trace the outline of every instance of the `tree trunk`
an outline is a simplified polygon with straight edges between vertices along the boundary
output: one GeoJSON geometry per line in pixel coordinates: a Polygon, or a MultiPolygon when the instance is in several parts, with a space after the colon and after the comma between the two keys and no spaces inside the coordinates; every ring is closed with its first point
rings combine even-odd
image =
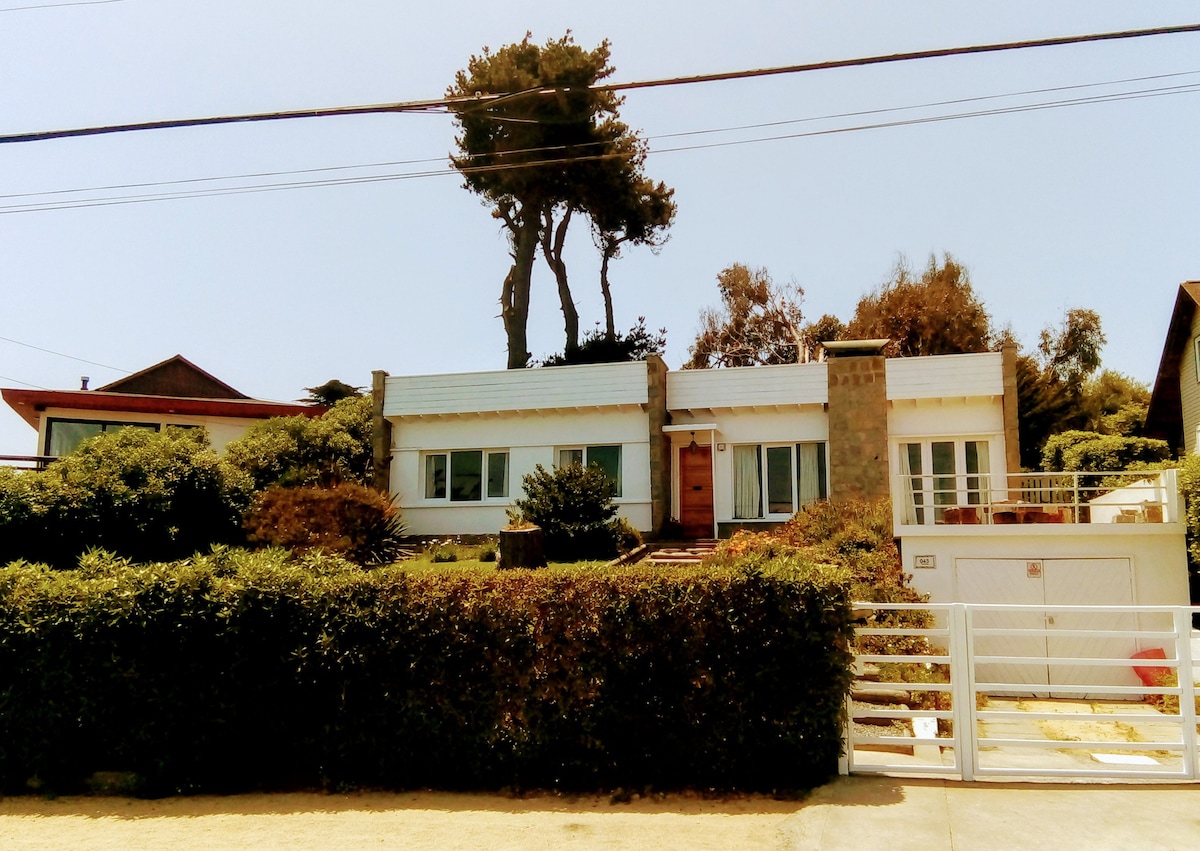
{"type": "Polygon", "coordinates": [[[502,529],[499,534],[499,567],[503,569],[518,568],[534,568],[545,567],[547,563],[543,552],[543,531],[537,527],[508,530],[502,529]]]}
{"type": "Polygon", "coordinates": [[[565,342],[565,353],[578,348],[579,340],[579,317],[570,293],[566,266],[562,256],[567,229],[572,215],[572,209],[567,207],[560,222],[554,227],[552,208],[546,211],[542,233],[543,254],[556,279],[562,312],[564,317],[565,342]]]}
{"type": "Polygon", "coordinates": [[[540,227],[540,222],[535,211],[532,215],[533,221],[529,221],[530,215],[520,214],[510,224],[514,248],[514,262],[504,282],[501,299],[501,315],[507,338],[508,354],[507,369],[525,368],[532,354],[528,351],[527,330],[531,278],[540,227]]]}
{"type": "Polygon", "coordinates": [[[616,335],[611,292],[608,276],[608,272],[610,260],[616,255],[620,248],[621,240],[616,240],[603,236],[602,255],[602,263],[600,271],[600,285],[605,306],[606,337],[610,342],[614,340],[616,335]]]}

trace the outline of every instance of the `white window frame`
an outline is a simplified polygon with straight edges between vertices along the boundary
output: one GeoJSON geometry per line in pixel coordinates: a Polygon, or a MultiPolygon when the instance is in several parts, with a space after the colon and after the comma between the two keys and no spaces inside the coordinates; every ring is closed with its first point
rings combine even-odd
{"type": "Polygon", "coordinates": [[[511,483],[511,453],[509,449],[492,448],[485,449],[471,447],[465,448],[426,450],[421,452],[418,473],[418,489],[423,503],[460,506],[468,506],[489,504],[506,504],[510,503],[511,483]],[[481,469],[480,498],[476,500],[451,499],[451,465],[453,453],[474,452],[481,453],[481,469]],[[444,496],[429,496],[428,475],[430,460],[435,457],[444,457],[445,473],[444,496]],[[503,484],[503,495],[489,496],[489,467],[491,456],[502,455],[506,457],[503,484]]]}
{"type": "MultiPolygon", "coordinates": [[[[734,450],[739,447],[756,447],[759,451],[759,515],[751,517],[739,516],[736,509],[737,501],[736,486],[737,474],[735,469],[732,478],[731,496],[733,501],[733,520],[738,521],[778,521],[788,519],[805,506],[801,502],[799,483],[799,459],[798,446],[803,445],[818,445],[824,447],[823,455],[825,494],[814,499],[828,499],[830,475],[828,440],[798,440],[789,442],[779,441],[753,443],[751,442],[734,444],[734,450]],[[768,449],[789,448],[790,480],[792,503],[791,510],[785,513],[770,511],[768,472],[768,449]]],[[[731,451],[730,458],[735,454],[731,451]]]]}
{"type": "Polygon", "coordinates": [[[905,509],[913,511],[914,525],[940,525],[946,509],[991,503],[992,493],[1004,485],[1004,475],[993,470],[993,451],[1004,437],[997,434],[971,434],[895,438],[894,447],[896,478],[900,489],[894,496],[905,509]],[[933,473],[933,447],[934,443],[953,443],[954,473],[933,473]],[[987,472],[972,473],[967,471],[966,454],[967,443],[987,442],[987,472]],[[921,445],[921,473],[911,473],[911,479],[920,479],[921,488],[913,491],[909,475],[905,471],[905,455],[908,445],[921,445]],[[937,479],[954,479],[954,502],[938,501],[935,484],[937,479]],[[976,480],[976,487],[969,487],[971,480],[976,480]],[[910,495],[914,498],[913,504],[909,504],[910,495]],[[919,493],[921,501],[914,499],[919,493]]]}
{"type": "Polygon", "coordinates": [[[561,453],[568,451],[576,451],[581,452],[584,466],[589,464],[589,452],[593,449],[604,449],[615,448],[617,452],[617,473],[615,483],[614,499],[619,500],[623,493],[623,481],[624,475],[623,471],[625,454],[624,445],[620,443],[594,443],[590,444],[572,444],[556,446],[554,450],[554,467],[561,466],[561,453]]]}

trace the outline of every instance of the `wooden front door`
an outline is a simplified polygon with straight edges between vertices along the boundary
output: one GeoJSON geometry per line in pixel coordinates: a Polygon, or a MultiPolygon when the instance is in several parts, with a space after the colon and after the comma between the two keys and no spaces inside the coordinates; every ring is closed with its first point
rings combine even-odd
{"type": "Polygon", "coordinates": [[[693,448],[683,447],[679,451],[680,474],[680,523],[686,536],[692,538],[712,538],[714,516],[711,446],[698,446],[693,448]]]}

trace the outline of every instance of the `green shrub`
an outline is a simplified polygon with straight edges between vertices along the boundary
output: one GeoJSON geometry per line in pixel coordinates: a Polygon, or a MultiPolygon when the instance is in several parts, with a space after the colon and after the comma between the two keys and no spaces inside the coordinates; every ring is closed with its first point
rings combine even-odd
{"type": "Polygon", "coordinates": [[[42,561],[59,566],[71,566],[84,551],[99,546],[138,560],[178,558],[217,543],[240,540],[238,520],[250,497],[245,480],[225,474],[202,429],[167,429],[160,433],[142,429],[125,429],[86,440],[74,453],[55,462],[42,472],[0,470],[0,564],[19,558],[42,561]]]}
{"type": "Polygon", "coordinates": [[[1165,441],[1148,438],[1111,435],[1082,431],[1068,431],[1053,435],[1046,441],[1042,455],[1042,469],[1049,472],[1066,471],[1105,472],[1123,471],[1135,464],[1144,464],[1162,461],[1170,457],[1169,444],[1165,441]]]}
{"type": "Polygon", "coordinates": [[[524,498],[515,500],[515,518],[540,527],[543,532],[544,550],[548,559],[562,561],[609,558],[617,554],[619,542],[629,537],[616,516],[617,508],[613,501],[615,487],[600,467],[594,465],[586,468],[578,464],[556,467],[548,471],[539,463],[534,472],[523,477],[524,498]]]}
{"type": "Polygon", "coordinates": [[[372,444],[371,399],[367,397],[351,397],[340,400],[323,415],[317,418],[301,416],[271,418],[255,424],[244,436],[227,444],[224,460],[229,467],[249,477],[256,491],[274,485],[293,486],[337,483],[342,481],[370,485],[372,478],[372,444]]]}
{"type": "Polygon", "coordinates": [[[56,571],[23,563],[0,569],[0,791],[76,792],[97,772],[119,772],[144,794],[354,785],[396,788],[688,788],[799,789],[823,782],[836,768],[848,671],[848,609],[843,576],[789,558],[752,570],[704,568],[551,568],[540,572],[388,567],[364,571],[338,558],[313,554],[296,559],[277,549],[249,553],[218,548],[211,554],[172,564],[134,565],[101,553],[87,555],[80,570],[56,571]]]}
{"type": "Polygon", "coordinates": [[[402,552],[400,541],[404,528],[393,500],[376,490],[356,484],[345,483],[330,487],[272,487],[258,495],[242,521],[250,543],[291,549],[300,552],[317,549],[340,555],[359,565],[388,563],[397,559],[402,552]]]}

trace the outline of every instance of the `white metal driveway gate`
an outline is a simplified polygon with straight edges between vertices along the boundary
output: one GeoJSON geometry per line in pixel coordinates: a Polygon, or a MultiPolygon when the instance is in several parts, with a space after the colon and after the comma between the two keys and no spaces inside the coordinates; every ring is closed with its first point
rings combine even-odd
{"type": "Polygon", "coordinates": [[[856,673],[873,679],[858,681],[847,700],[846,740],[841,773],[931,774],[971,780],[983,777],[1106,777],[1180,781],[1200,778],[1198,759],[1197,692],[1192,623],[1200,608],[1137,606],[1021,606],[978,604],[862,604],[854,607],[871,614],[857,631],[856,673]]]}

